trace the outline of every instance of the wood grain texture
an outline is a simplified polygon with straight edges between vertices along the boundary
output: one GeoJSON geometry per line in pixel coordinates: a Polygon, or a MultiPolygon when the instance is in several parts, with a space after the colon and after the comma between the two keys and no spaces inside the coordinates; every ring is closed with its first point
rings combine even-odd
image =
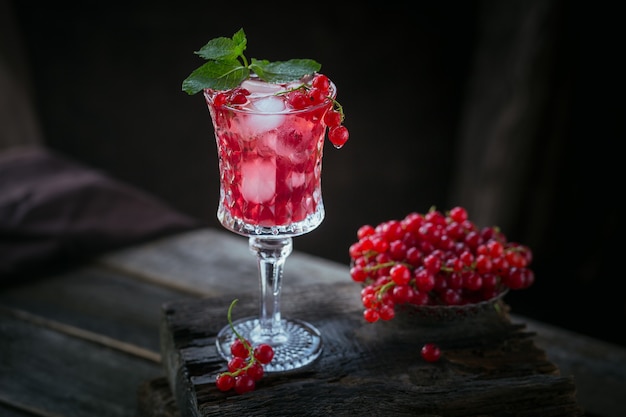
{"type": "MultiPolygon", "coordinates": [[[[182,416],[243,415],[251,416],[272,415],[414,415],[476,416],[497,415],[536,416],[578,416],[584,414],[575,399],[575,387],[572,378],[560,376],[559,370],[533,342],[533,333],[526,330],[524,325],[512,323],[507,314],[494,310],[464,319],[441,322],[403,314],[391,322],[364,323],[353,284],[333,284],[304,289],[294,288],[283,296],[291,312],[284,317],[302,318],[318,326],[324,338],[324,350],[320,358],[307,368],[285,374],[270,374],[258,383],[257,391],[241,396],[217,391],[213,382],[216,374],[225,369],[225,361],[218,356],[214,345],[215,335],[226,323],[224,316],[232,297],[168,303],[164,308],[162,327],[162,352],[168,380],[182,416]],[[437,342],[445,352],[443,359],[434,364],[423,362],[418,351],[425,342],[437,342]]],[[[245,297],[233,312],[239,317],[256,314],[256,302],[245,297]]]]}
{"type": "Polygon", "coordinates": [[[77,338],[24,320],[2,310],[0,314],[0,386],[1,400],[17,409],[41,410],[41,416],[93,416],[112,417],[131,416],[136,407],[136,389],[143,381],[156,378],[163,373],[161,364],[90,341],[77,338]]]}

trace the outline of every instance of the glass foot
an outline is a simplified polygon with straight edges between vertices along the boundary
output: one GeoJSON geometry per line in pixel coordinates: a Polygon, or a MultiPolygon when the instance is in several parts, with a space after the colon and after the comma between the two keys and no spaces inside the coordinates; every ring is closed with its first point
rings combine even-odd
{"type": "MultiPolygon", "coordinates": [[[[322,350],[322,339],[319,331],[309,323],[298,320],[281,320],[282,330],[279,334],[271,336],[264,336],[260,334],[259,320],[254,318],[245,318],[233,322],[236,331],[255,345],[261,343],[269,343],[274,349],[274,357],[270,363],[263,366],[266,373],[291,371],[301,368],[311,363],[318,358],[322,350]]],[[[225,360],[231,360],[230,346],[236,337],[229,326],[225,326],[217,335],[216,343],[218,351],[225,360]]]]}

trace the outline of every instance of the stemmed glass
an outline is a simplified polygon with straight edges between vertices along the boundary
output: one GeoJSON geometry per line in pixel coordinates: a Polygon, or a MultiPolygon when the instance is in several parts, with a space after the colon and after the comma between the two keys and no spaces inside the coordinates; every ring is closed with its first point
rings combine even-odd
{"type": "MultiPolygon", "coordinates": [[[[287,105],[291,92],[299,91],[298,84],[285,85],[269,84],[253,78],[245,81],[226,98],[223,92],[208,89],[203,90],[214,128],[219,159],[220,185],[220,197],[217,216],[223,226],[234,233],[248,237],[250,250],[257,258],[260,285],[260,308],[258,317],[249,317],[232,322],[237,332],[253,344],[266,343],[274,347],[274,358],[265,368],[265,372],[278,372],[294,370],[309,364],[319,357],[322,350],[322,339],[319,331],[312,324],[296,319],[286,319],[281,316],[281,291],[284,265],[293,248],[292,238],[310,232],[321,224],[325,215],[321,191],[322,158],[326,128],[324,116],[332,106],[336,91],[334,84],[330,83],[328,95],[318,102],[294,109],[287,105]],[[236,107],[227,103],[240,103],[236,107]]],[[[228,325],[218,333],[216,342],[219,353],[226,359],[231,357],[230,346],[236,336],[228,325]]]]}

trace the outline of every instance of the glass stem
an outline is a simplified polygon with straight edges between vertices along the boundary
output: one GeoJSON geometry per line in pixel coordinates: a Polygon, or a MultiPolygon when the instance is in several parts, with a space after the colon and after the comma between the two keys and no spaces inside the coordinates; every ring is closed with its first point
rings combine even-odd
{"type": "Polygon", "coordinates": [[[255,343],[267,343],[275,345],[284,342],[287,337],[282,325],[281,318],[280,299],[284,264],[287,257],[291,254],[293,246],[291,237],[277,238],[249,237],[249,248],[257,257],[261,292],[259,322],[259,327],[252,332],[251,337],[255,343]]]}

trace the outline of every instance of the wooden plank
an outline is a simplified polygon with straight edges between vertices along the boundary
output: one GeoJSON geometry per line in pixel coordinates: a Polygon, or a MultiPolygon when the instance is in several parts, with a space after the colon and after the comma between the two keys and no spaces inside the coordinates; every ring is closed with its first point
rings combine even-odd
{"type": "Polygon", "coordinates": [[[136,392],[142,381],[155,378],[163,374],[162,364],[90,341],[84,340],[23,320],[19,314],[14,314],[4,307],[0,312],[0,384],[1,402],[9,405],[18,410],[40,410],[48,415],[69,416],[133,416],[137,407],[136,392]]]}
{"type": "MultiPolygon", "coordinates": [[[[256,258],[248,249],[248,239],[225,231],[207,228],[170,237],[103,256],[99,260],[101,265],[124,274],[156,284],[169,287],[198,296],[215,296],[229,292],[247,282],[255,289],[258,285],[256,258]]],[[[289,257],[285,266],[284,286],[315,284],[326,282],[344,282],[350,279],[348,266],[309,255],[295,250],[289,257]]]]}
{"type": "Polygon", "coordinates": [[[159,342],[159,323],[162,305],[165,301],[188,297],[169,288],[155,286],[94,265],[56,276],[3,288],[0,294],[0,388],[0,404],[5,404],[12,412],[44,417],[109,415],[131,416],[135,413],[138,387],[144,382],[163,375],[159,342]]]}
{"type": "Polygon", "coordinates": [[[11,404],[7,402],[0,396],[0,416],[5,417],[60,417],[60,416],[47,413],[47,412],[36,409],[26,405],[11,404]]]}
{"type": "Polygon", "coordinates": [[[527,325],[528,329],[536,333],[535,340],[537,345],[546,351],[548,358],[559,366],[562,375],[573,377],[576,384],[578,401],[591,416],[620,417],[626,416],[626,401],[624,397],[626,390],[626,349],[583,335],[535,321],[531,319],[517,317],[517,320],[523,320],[527,325]]]}
{"type": "Polygon", "coordinates": [[[0,305],[17,309],[89,332],[143,348],[158,355],[160,350],[158,330],[162,304],[173,299],[181,299],[188,296],[168,288],[151,285],[99,267],[93,266],[74,270],[68,273],[3,289],[0,293],[0,305]]]}
{"type": "Polygon", "coordinates": [[[138,393],[138,402],[137,417],[180,417],[181,415],[178,406],[169,386],[168,379],[164,376],[149,381],[145,381],[140,387],[138,393]]]}
{"type": "MultiPolygon", "coordinates": [[[[268,375],[259,384],[255,392],[240,396],[218,392],[213,382],[215,375],[225,369],[225,361],[218,356],[214,344],[215,335],[225,323],[225,313],[232,296],[193,301],[174,302],[166,305],[162,325],[162,352],[169,382],[182,416],[244,415],[367,415],[371,414],[473,416],[513,412],[519,416],[576,416],[584,414],[575,399],[575,386],[571,378],[560,376],[558,369],[533,342],[532,334],[519,324],[513,324],[506,315],[487,313],[459,321],[431,322],[413,317],[398,317],[390,322],[364,323],[358,293],[352,284],[292,288],[284,297],[285,315],[310,321],[322,331],[325,345],[322,356],[311,367],[285,375],[268,375]],[[437,342],[445,352],[443,359],[435,364],[425,363],[419,356],[419,349],[425,342],[437,342]]],[[[238,317],[256,314],[254,297],[241,299],[236,312],[238,317]]]]}

